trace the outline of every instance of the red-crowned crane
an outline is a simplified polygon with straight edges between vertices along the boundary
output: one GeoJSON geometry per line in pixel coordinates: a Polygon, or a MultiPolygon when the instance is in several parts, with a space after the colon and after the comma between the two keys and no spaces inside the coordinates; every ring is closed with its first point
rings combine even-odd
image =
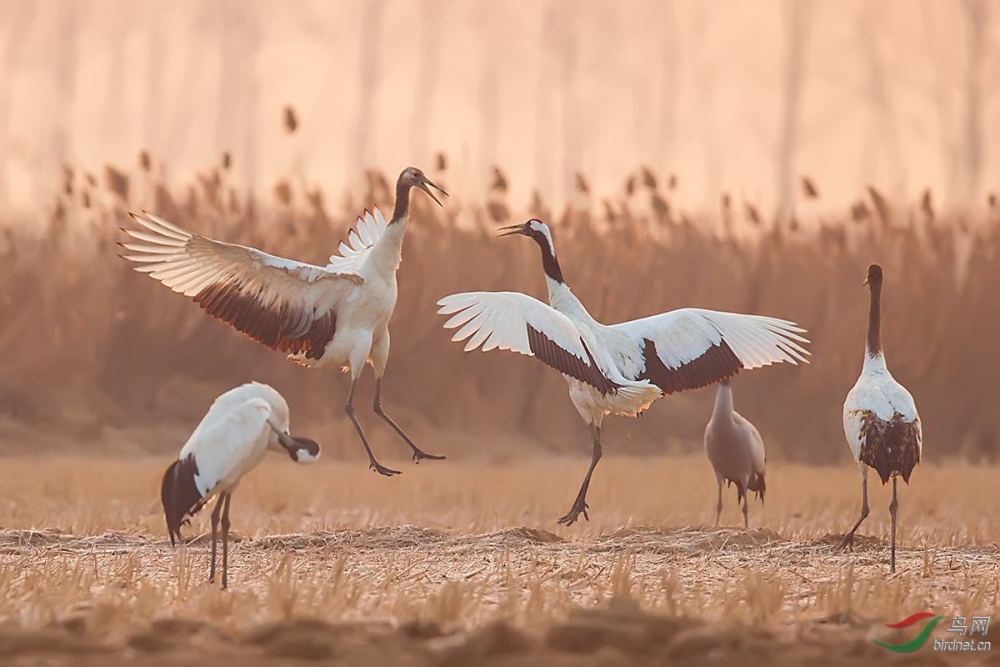
{"type": "Polygon", "coordinates": [[[919,463],[922,453],[922,427],[913,397],[890,373],[886,365],[881,338],[881,293],[883,274],[881,267],[874,264],[869,266],[865,282],[870,292],[868,328],[863,366],[859,379],[846,397],[843,410],[844,431],[853,457],[858,463],[862,481],[862,505],[859,519],[843,540],[840,548],[853,547],[854,534],[869,514],[867,487],[867,474],[869,466],[876,470],[883,484],[892,479],[892,499],[889,507],[892,532],[890,570],[895,573],[897,510],[897,479],[900,475],[908,485],[913,468],[919,463]]]}
{"type": "Polygon", "coordinates": [[[229,513],[231,496],[242,478],[260,462],[268,450],[286,452],[293,461],[304,463],[315,461],[320,455],[319,445],[313,440],[289,435],[289,408],[282,395],[268,385],[251,382],[225,392],[216,399],[181,450],[177,460],[168,467],[161,484],[161,498],[171,545],[181,540],[180,527],[213,498],[218,497],[211,516],[212,541],[209,582],[215,582],[217,539],[221,511],[222,543],[222,588],[228,587],[228,540],[230,524],[229,513]]]}
{"type": "Polygon", "coordinates": [[[214,240],[187,231],[152,214],[131,214],[140,229],[123,229],[132,238],[120,244],[130,253],[122,256],[135,264],[136,271],[144,272],[179,293],[192,298],[202,309],[248,336],[306,366],[343,368],[351,373],[350,388],[345,410],[362,442],[372,469],[386,477],[400,473],[378,462],[356,416],[353,402],[357,381],[367,362],[373,366],[376,378],[373,409],[408,444],[414,460],[445,458],[425,452],[385,413],[381,405],[381,387],[390,347],[388,324],[399,295],[396,278],[408,216],[409,191],[416,186],[441,205],[431,188],[448,195],[415,167],[407,167],[398,177],[393,215],[387,223],[379,210],[365,212],[340,248],[341,256],[332,256],[327,266],[317,266],[270,255],[254,248],[214,240]]]}
{"type": "Polygon", "coordinates": [[[452,316],[443,326],[458,329],[451,340],[460,341],[470,338],[464,350],[499,348],[533,356],[562,373],[568,382],[571,400],[592,431],[592,460],[570,511],[558,521],[569,526],[582,514],[588,519],[586,496],[593,472],[602,454],[600,430],[604,416],[610,413],[633,417],[662,395],[712,384],[741,371],[780,362],[806,361],[804,330],[785,319],[685,308],[619,324],[604,325],[593,319],[565,282],[556,254],[552,233],[546,223],[533,218],[526,223],[500,228],[501,235],[524,235],[538,243],[549,296],[549,305],[517,292],[475,292],[455,294],[440,299],[438,313],[452,316]]]}

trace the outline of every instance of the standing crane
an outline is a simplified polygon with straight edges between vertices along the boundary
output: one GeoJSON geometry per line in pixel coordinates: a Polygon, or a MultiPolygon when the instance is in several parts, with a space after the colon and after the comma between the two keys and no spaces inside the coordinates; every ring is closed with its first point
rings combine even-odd
{"type": "Polygon", "coordinates": [[[896,535],[898,502],[897,497],[897,479],[900,475],[908,485],[913,468],[919,463],[922,453],[922,427],[913,397],[905,388],[893,378],[886,365],[881,338],[881,291],[884,273],[879,265],[874,264],[869,267],[864,285],[868,286],[870,295],[868,328],[864,361],[860,376],[846,398],[843,410],[844,431],[853,457],[858,463],[862,479],[862,505],[859,519],[843,540],[840,548],[853,548],[854,536],[859,527],[869,514],[867,483],[868,467],[875,469],[884,485],[892,479],[892,499],[889,507],[892,532],[890,570],[895,573],[896,535]]]}
{"type": "Polygon", "coordinates": [[[379,463],[358,420],[353,403],[357,382],[366,363],[372,364],[376,378],[373,408],[376,414],[389,424],[411,449],[414,461],[445,458],[422,451],[381,407],[381,388],[390,346],[388,326],[399,293],[396,278],[408,216],[409,194],[412,187],[420,188],[441,206],[431,187],[448,196],[416,167],[404,168],[397,181],[395,207],[388,223],[379,210],[366,211],[329,263],[322,267],[270,255],[254,248],[211,239],[187,231],[148,212],[130,214],[140,229],[122,229],[131,238],[121,244],[130,254],[123,255],[140,272],[146,273],[176,292],[189,297],[206,312],[270,348],[286,353],[291,360],[310,367],[340,367],[350,372],[350,387],[345,409],[365,449],[372,470],[389,477],[400,473],[379,463]]]}
{"type": "Polygon", "coordinates": [[[722,500],[723,483],[728,482],[737,486],[738,502],[742,503],[744,527],[748,528],[748,498],[751,490],[762,503],[766,489],[765,476],[765,453],[763,440],[755,426],[743,416],[734,410],[731,381],[727,379],[719,383],[712,415],[706,429],[704,439],[705,449],[716,476],[718,488],[716,526],[718,526],[723,505],[722,500]]]}
{"type": "Polygon", "coordinates": [[[161,486],[161,498],[171,545],[181,540],[180,527],[214,497],[218,497],[211,516],[212,541],[209,582],[214,582],[216,570],[217,536],[221,517],[223,551],[222,562],[222,589],[228,587],[228,540],[230,524],[229,513],[231,496],[243,476],[259,464],[268,450],[283,451],[296,463],[314,462],[320,455],[319,445],[313,440],[289,435],[289,407],[281,394],[268,385],[251,382],[225,392],[216,399],[181,450],[178,458],[166,469],[161,486]]]}
{"type": "Polygon", "coordinates": [[[601,426],[605,414],[635,416],[662,395],[709,385],[741,371],[777,363],[806,361],[804,330],[785,319],[685,308],[614,325],[604,325],[593,319],[565,282],[556,254],[552,232],[544,222],[533,218],[526,223],[499,228],[500,235],[525,235],[539,246],[549,297],[548,305],[519,292],[472,292],[448,295],[438,302],[440,315],[451,315],[444,328],[459,328],[452,341],[469,340],[464,351],[502,349],[533,356],[562,373],[568,382],[571,401],[591,430],[592,460],[570,511],[558,520],[569,526],[582,514],[588,520],[586,496],[593,472],[602,455],[601,426]]]}

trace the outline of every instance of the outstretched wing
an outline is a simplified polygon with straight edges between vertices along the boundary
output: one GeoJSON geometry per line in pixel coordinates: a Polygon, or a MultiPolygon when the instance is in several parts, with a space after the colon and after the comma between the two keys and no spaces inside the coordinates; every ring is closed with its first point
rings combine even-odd
{"type": "Polygon", "coordinates": [[[599,366],[578,329],[569,318],[540,301],[524,294],[513,292],[470,292],[447,296],[438,301],[440,315],[453,315],[443,326],[449,329],[459,328],[452,338],[453,342],[469,339],[464,349],[470,351],[480,347],[485,351],[496,349],[508,350],[535,357],[547,365],[564,374],[594,387],[603,393],[612,392],[619,386],[610,380],[599,366]]]}
{"type": "Polygon", "coordinates": [[[341,242],[338,249],[341,255],[332,255],[326,268],[331,271],[342,273],[356,274],[370,253],[371,249],[384,234],[387,228],[388,224],[378,207],[371,211],[365,210],[363,215],[357,218],[355,228],[349,232],[347,242],[341,242]]]}
{"type": "Polygon", "coordinates": [[[801,334],[806,331],[792,322],[770,317],[723,312],[692,308],[686,308],[610,326],[628,337],[636,348],[638,362],[625,375],[634,379],[649,379],[667,394],[705,386],[731,376],[743,369],[751,369],[781,362],[795,363],[808,361],[809,352],[802,345],[808,342],[801,334]]]}
{"type": "Polygon", "coordinates": [[[134,264],[134,269],[147,274],[175,291],[191,298],[209,314],[226,322],[241,332],[271,348],[290,354],[303,354],[310,359],[321,357],[336,328],[335,307],[342,295],[353,286],[363,284],[361,276],[339,273],[320,267],[270,255],[253,248],[219,241],[193,234],[154,215],[130,213],[140,229],[122,228],[131,239],[119,244],[131,253],[122,256],[134,264]]]}

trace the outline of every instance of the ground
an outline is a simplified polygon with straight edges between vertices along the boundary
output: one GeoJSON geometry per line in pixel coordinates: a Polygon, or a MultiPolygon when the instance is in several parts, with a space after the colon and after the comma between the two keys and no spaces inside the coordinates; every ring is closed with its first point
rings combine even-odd
{"type": "MultiPolygon", "coordinates": [[[[872,515],[862,528],[853,554],[835,548],[859,512],[860,478],[855,469],[771,465],[765,506],[752,504],[749,530],[743,530],[733,490],[726,490],[722,527],[714,528],[715,481],[702,458],[614,458],[602,460],[590,492],[591,519],[563,528],[554,521],[567,510],[587,463],[582,459],[423,463],[392,479],[380,478],[358,464],[324,462],[306,468],[276,456],[246,479],[234,496],[230,590],[223,592],[208,582],[207,511],[194,519],[184,547],[170,548],[159,507],[158,482],[166,461],[149,459],[9,458],[0,462],[0,651],[18,664],[90,664],[228,662],[291,664],[332,657],[358,664],[467,665],[725,663],[738,655],[741,663],[869,664],[892,656],[870,639],[900,642],[915,633],[889,631],[882,625],[926,609],[945,616],[997,615],[1000,566],[995,510],[1000,500],[995,468],[924,464],[901,489],[898,573],[888,574],[888,489],[872,485],[872,515]]],[[[926,646],[909,659],[919,663],[1000,661],[1000,650],[975,656],[936,653],[926,646]]],[[[950,638],[943,622],[934,636],[950,638]]]]}

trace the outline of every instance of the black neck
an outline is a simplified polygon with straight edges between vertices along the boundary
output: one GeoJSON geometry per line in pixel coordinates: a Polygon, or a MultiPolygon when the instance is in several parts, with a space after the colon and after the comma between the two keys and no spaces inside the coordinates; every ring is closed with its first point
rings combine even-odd
{"type": "Polygon", "coordinates": [[[396,199],[393,214],[390,223],[402,221],[408,215],[408,205],[410,185],[405,183],[400,178],[396,185],[396,199]]]}
{"type": "Polygon", "coordinates": [[[874,357],[882,352],[882,347],[880,327],[880,310],[881,284],[875,283],[870,285],[870,305],[869,320],[867,340],[867,351],[870,357],[874,357]]]}
{"type": "Polygon", "coordinates": [[[540,248],[542,257],[543,269],[546,275],[553,280],[559,283],[565,283],[558,261],[554,255],[547,239],[544,234],[538,233],[531,235],[540,248]]]}
{"type": "Polygon", "coordinates": [[[563,283],[565,282],[558,262],[554,256],[544,247],[542,251],[543,269],[547,276],[559,283],[563,283]]]}

